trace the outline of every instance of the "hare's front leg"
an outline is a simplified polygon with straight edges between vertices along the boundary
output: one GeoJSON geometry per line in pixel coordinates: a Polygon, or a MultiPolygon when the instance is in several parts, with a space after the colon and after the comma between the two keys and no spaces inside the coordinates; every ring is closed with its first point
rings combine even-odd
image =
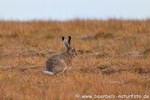
{"type": "Polygon", "coordinates": [[[66,74],[67,68],[66,66],[61,72],[56,75],[58,76],[64,73],[65,72],[66,74]]]}

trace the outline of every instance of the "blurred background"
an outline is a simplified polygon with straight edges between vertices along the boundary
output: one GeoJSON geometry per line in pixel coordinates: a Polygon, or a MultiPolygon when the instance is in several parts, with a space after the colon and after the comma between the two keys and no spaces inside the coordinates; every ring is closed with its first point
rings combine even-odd
{"type": "Polygon", "coordinates": [[[27,20],[42,19],[47,20],[51,19],[56,20],[66,20],[78,18],[83,19],[106,19],[110,18],[125,19],[142,19],[149,18],[150,16],[150,10],[149,12],[150,6],[150,1],[148,0],[0,0],[0,20],[27,20]]]}

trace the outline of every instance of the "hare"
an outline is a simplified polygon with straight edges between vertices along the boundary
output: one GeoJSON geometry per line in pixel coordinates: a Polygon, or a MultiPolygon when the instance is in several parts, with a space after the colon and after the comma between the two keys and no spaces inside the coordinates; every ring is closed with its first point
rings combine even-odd
{"type": "Polygon", "coordinates": [[[49,58],[48,59],[46,62],[46,67],[44,71],[45,74],[52,75],[57,75],[62,73],[68,69],[69,67],[67,66],[71,65],[71,63],[74,57],[78,55],[77,54],[76,49],[75,50],[72,46],[71,48],[70,42],[71,44],[71,36],[68,36],[68,39],[65,39],[65,37],[62,37],[62,41],[63,41],[65,48],[66,46],[66,51],[52,56],[49,58]]]}

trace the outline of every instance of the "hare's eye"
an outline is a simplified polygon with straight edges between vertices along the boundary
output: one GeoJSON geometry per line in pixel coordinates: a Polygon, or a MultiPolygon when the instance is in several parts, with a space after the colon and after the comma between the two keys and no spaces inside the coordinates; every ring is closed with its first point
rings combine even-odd
{"type": "Polygon", "coordinates": [[[73,48],[73,52],[76,52],[75,48],[74,50],[73,48]]]}

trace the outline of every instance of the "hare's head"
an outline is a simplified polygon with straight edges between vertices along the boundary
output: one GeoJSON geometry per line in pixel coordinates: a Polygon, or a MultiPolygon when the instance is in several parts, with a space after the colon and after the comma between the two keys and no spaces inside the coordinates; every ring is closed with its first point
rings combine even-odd
{"type": "Polygon", "coordinates": [[[71,48],[71,36],[68,36],[68,39],[65,39],[65,37],[62,37],[62,40],[64,44],[67,49],[66,49],[69,54],[74,56],[78,55],[77,54],[76,48],[75,50],[72,46],[71,48]]]}

